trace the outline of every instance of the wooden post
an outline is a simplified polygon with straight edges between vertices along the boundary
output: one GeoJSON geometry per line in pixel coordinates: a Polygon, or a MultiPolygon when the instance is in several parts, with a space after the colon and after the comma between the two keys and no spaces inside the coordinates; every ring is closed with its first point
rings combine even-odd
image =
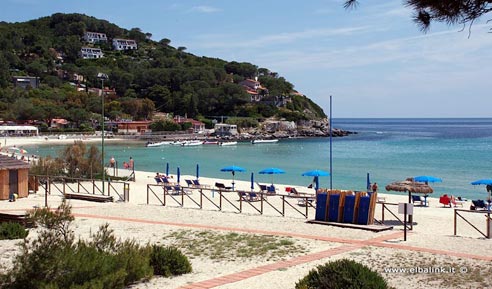
{"type": "Polygon", "coordinates": [[[200,209],[202,209],[203,195],[203,189],[200,188],[200,209]]]}
{"type": "Polygon", "coordinates": [[[407,239],[407,204],[405,204],[404,207],[404,241],[408,240],[407,239]]]}
{"type": "Polygon", "coordinates": [[[222,211],[222,191],[219,190],[219,210],[222,211]]]}
{"type": "Polygon", "coordinates": [[[260,210],[262,216],[263,214],[263,193],[260,193],[260,210]]]}
{"type": "MultiPolygon", "coordinates": [[[[490,208],[487,213],[487,223],[486,221],[487,227],[487,238],[490,239],[491,239],[491,223],[490,208]]],[[[490,202],[489,205],[490,207],[490,202]]]]}
{"type": "Polygon", "coordinates": [[[458,235],[457,234],[457,209],[454,209],[454,236],[458,235]]]}
{"type": "Polygon", "coordinates": [[[306,214],[306,220],[308,217],[308,208],[309,206],[308,197],[305,197],[305,206],[306,204],[305,208],[306,214]]]}

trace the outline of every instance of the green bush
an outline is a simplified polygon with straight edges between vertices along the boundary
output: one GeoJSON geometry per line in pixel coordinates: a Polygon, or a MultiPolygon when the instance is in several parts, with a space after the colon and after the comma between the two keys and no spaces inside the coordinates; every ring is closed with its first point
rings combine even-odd
{"type": "Polygon", "coordinates": [[[76,241],[70,226],[73,219],[70,206],[63,204],[57,210],[52,211],[48,208],[35,210],[32,214],[33,221],[41,227],[38,236],[32,240],[24,240],[21,253],[17,256],[12,270],[4,276],[0,276],[0,288],[10,289],[25,288],[35,288],[102,289],[124,288],[133,283],[150,278],[154,270],[150,265],[150,250],[148,246],[141,247],[133,241],[122,241],[115,238],[113,232],[107,225],[101,226],[89,241],[81,240],[76,241]]]}
{"type": "Polygon", "coordinates": [[[21,239],[25,238],[28,234],[28,230],[22,225],[18,223],[8,222],[4,223],[1,223],[0,226],[0,240],[10,239],[8,240],[17,239],[21,239]]]}
{"type": "Polygon", "coordinates": [[[316,269],[311,270],[307,275],[296,284],[296,289],[355,289],[364,288],[381,289],[388,288],[387,283],[380,274],[363,265],[351,260],[343,259],[318,266],[316,269]]]}
{"type": "Polygon", "coordinates": [[[153,245],[151,251],[150,259],[150,263],[154,270],[154,275],[161,275],[167,277],[174,275],[180,275],[192,272],[192,268],[190,263],[188,259],[181,251],[176,248],[171,246],[165,247],[157,245],[153,245]]]}

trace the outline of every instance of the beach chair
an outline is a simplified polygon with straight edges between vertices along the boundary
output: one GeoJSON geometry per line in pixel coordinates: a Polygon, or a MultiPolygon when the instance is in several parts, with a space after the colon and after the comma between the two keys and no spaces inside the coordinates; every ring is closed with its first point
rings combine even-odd
{"type": "Polygon", "coordinates": [[[444,195],[442,195],[439,199],[439,203],[443,204],[444,207],[448,206],[451,207],[451,198],[446,194],[444,195]]]}
{"type": "Polygon", "coordinates": [[[216,182],[215,185],[215,187],[219,189],[221,191],[231,191],[232,189],[232,187],[226,186],[222,183],[220,183],[216,182]]]}
{"type": "Polygon", "coordinates": [[[297,197],[298,199],[297,201],[299,206],[308,206],[312,204],[315,200],[315,197],[311,194],[298,192],[296,188],[292,187],[291,187],[289,193],[288,191],[288,196],[293,197],[297,197]]]}
{"type": "Polygon", "coordinates": [[[195,188],[204,189],[204,188],[206,189],[210,189],[210,186],[208,185],[204,185],[200,184],[199,180],[195,179],[197,180],[192,180],[193,185],[195,188]]]}
{"type": "Polygon", "coordinates": [[[487,208],[487,207],[484,200],[472,200],[472,205],[470,206],[470,210],[475,210],[479,209],[482,210],[486,210],[487,208]]]}
{"type": "Polygon", "coordinates": [[[261,192],[263,193],[267,193],[268,190],[267,185],[263,185],[257,182],[256,184],[259,186],[261,192]]]}
{"type": "Polygon", "coordinates": [[[274,185],[269,185],[271,186],[267,186],[266,194],[269,195],[275,195],[276,193],[276,189],[274,185]]]}
{"type": "Polygon", "coordinates": [[[186,179],[185,182],[186,182],[188,187],[194,187],[194,185],[192,181],[193,180],[190,180],[186,179]]]}
{"type": "Polygon", "coordinates": [[[251,202],[260,201],[261,199],[261,195],[258,193],[254,192],[238,191],[238,195],[242,201],[251,202]]]}
{"type": "Polygon", "coordinates": [[[179,189],[176,191],[175,187],[171,185],[166,185],[165,183],[164,187],[164,191],[168,194],[171,195],[178,195],[180,193],[179,189]]]}
{"type": "Polygon", "coordinates": [[[425,205],[425,201],[423,197],[422,199],[422,196],[412,195],[412,202],[414,205],[418,201],[420,206],[424,206],[425,205]]]}

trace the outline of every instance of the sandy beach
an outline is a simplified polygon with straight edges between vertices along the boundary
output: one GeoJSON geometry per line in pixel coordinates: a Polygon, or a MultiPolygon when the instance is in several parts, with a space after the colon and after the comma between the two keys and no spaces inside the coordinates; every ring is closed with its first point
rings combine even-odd
{"type": "MultiPolygon", "coordinates": [[[[77,200],[70,200],[75,218],[74,227],[76,235],[85,238],[102,224],[108,223],[118,237],[134,239],[143,244],[149,243],[171,244],[186,249],[183,240],[175,237],[180,232],[188,236],[197,236],[201,232],[212,232],[219,235],[228,233],[264,235],[292,240],[297,249],[280,256],[236,257],[232,251],[224,258],[214,259],[202,254],[189,256],[193,267],[193,273],[173,278],[155,278],[145,283],[134,284],[132,288],[294,288],[296,282],[318,265],[341,258],[348,258],[362,263],[381,273],[391,286],[399,288],[491,288],[490,281],[492,254],[492,240],[485,238],[464,221],[458,218],[458,233],[454,236],[454,208],[443,207],[436,198],[429,198],[429,207],[414,207],[414,230],[409,232],[407,241],[403,241],[403,226],[397,223],[395,218],[386,211],[384,220],[395,227],[391,230],[377,233],[367,231],[306,223],[314,218],[314,209],[310,209],[308,219],[292,208],[287,208],[283,217],[265,202],[262,215],[246,202],[242,203],[242,213],[238,213],[234,206],[239,206],[237,193],[225,193],[226,198],[233,204],[224,201],[221,212],[210,201],[204,201],[202,210],[192,200],[199,202],[200,194],[198,190],[189,189],[182,206],[179,199],[166,199],[166,206],[162,206],[162,187],[155,186],[154,172],[137,171],[135,182],[130,182],[129,202],[121,202],[116,194],[113,203],[99,203],[77,200]],[[440,272],[429,273],[425,268],[442,268],[440,272]],[[413,268],[417,273],[401,272],[413,268]]],[[[45,198],[43,191],[14,202],[0,201],[0,212],[20,212],[44,206],[45,198]]],[[[0,241],[0,271],[9,267],[18,249],[15,241],[0,241]]],[[[467,220],[485,232],[485,213],[464,213],[467,220]]],[[[282,199],[287,184],[277,185],[279,196],[268,196],[267,201],[277,208],[281,207],[282,199]]],[[[42,138],[36,139],[8,138],[6,144],[19,146],[46,141],[42,138]]],[[[379,194],[388,203],[407,202],[407,194],[393,195],[379,194]]],[[[50,207],[56,207],[63,199],[61,192],[52,192],[47,199],[50,207]]],[[[216,181],[230,185],[231,179],[213,179],[201,177],[200,183],[213,187],[216,181]]],[[[220,198],[218,191],[204,190],[204,196],[218,203],[220,198]]],[[[236,181],[236,189],[249,190],[250,182],[236,181]]],[[[382,218],[382,205],[377,203],[375,216],[378,221],[382,218]]],[[[183,175],[180,184],[185,185],[185,179],[194,179],[194,176],[183,175]]],[[[69,143],[74,140],[53,140],[48,142],[69,143]]],[[[306,208],[298,206],[293,199],[292,205],[302,212],[306,208]]],[[[468,209],[471,202],[465,202],[462,209],[468,209]]],[[[309,191],[305,188],[298,187],[299,191],[309,191]]],[[[397,208],[393,206],[392,211],[397,214],[397,208]]],[[[259,201],[253,204],[259,207],[259,201]]]]}

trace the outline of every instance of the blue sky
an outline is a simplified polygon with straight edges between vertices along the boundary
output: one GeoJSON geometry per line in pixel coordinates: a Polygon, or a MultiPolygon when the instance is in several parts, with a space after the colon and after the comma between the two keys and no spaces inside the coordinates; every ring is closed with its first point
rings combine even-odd
{"type": "Polygon", "coordinates": [[[475,22],[470,39],[467,30],[459,32],[462,28],[435,24],[427,34],[421,33],[411,19],[412,11],[404,7],[401,0],[363,0],[356,10],[348,11],[344,9],[342,0],[277,1],[269,0],[233,1],[229,0],[187,1],[169,0],[129,1],[103,0],[68,1],[54,0],[3,0],[0,16],[1,21],[13,22],[24,21],[50,15],[57,12],[72,13],[81,13],[107,20],[127,29],[136,27],[153,34],[153,40],[168,38],[173,46],[186,46],[188,52],[196,55],[221,58],[230,61],[249,62],[276,72],[294,84],[296,89],[311,98],[329,112],[329,95],[333,95],[333,117],[492,117],[491,71],[492,63],[492,34],[487,33],[492,26],[485,23],[486,19],[475,22]]]}

